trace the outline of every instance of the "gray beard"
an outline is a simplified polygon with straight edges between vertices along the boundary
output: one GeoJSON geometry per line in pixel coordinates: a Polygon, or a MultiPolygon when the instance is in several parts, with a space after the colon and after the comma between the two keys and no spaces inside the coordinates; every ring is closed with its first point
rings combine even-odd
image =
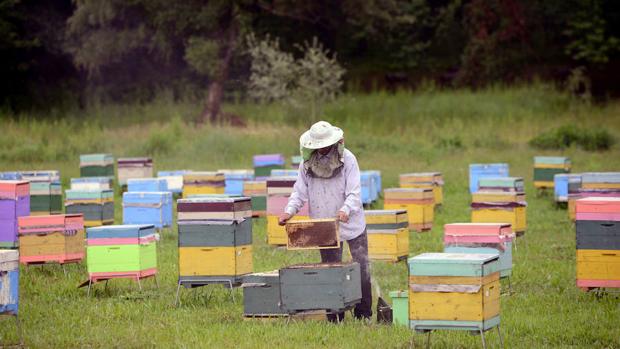
{"type": "Polygon", "coordinates": [[[338,146],[332,146],[332,147],[327,155],[321,155],[318,151],[314,151],[308,161],[304,162],[304,167],[308,174],[309,174],[313,177],[326,178],[331,178],[340,173],[344,164],[341,160],[341,156],[338,151],[338,146]]]}

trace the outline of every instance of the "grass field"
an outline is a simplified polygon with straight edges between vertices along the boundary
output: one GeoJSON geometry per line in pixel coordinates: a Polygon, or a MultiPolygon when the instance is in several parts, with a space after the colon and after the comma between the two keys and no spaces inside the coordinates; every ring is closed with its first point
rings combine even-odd
{"type": "MultiPolygon", "coordinates": [[[[442,224],[469,221],[468,164],[478,162],[509,162],[512,175],[525,177],[528,203],[528,231],[517,241],[512,279],[513,294],[501,299],[502,330],[507,347],[524,348],[620,348],[620,301],[617,294],[596,295],[579,291],[575,286],[575,232],[565,210],[556,207],[551,196],[536,197],[532,184],[533,155],[569,155],[575,172],[594,171],[620,171],[620,146],[604,152],[587,152],[574,147],[561,151],[539,151],[528,147],[528,140],[543,131],[571,123],[586,128],[601,128],[620,136],[620,103],[597,106],[576,106],[569,97],[543,85],[509,89],[497,88],[480,91],[433,91],[363,96],[346,95],[325,107],[325,118],[344,129],[347,147],[357,155],[361,168],[382,170],[384,187],[398,186],[398,173],[433,170],[443,172],[446,181],[444,206],[437,212],[433,231],[422,234],[411,233],[410,254],[442,250],[442,224]]],[[[235,290],[235,302],[221,286],[182,291],[183,305],[173,308],[177,276],[177,241],[174,229],[165,232],[158,248],[159,290],[150,279],[144,282],[144,292],[138,292],[136,283],[125,280],[113,280],[106,291],[98,284],[90,298],[76,286],[87,278],[85,265],[70,265],[66,277],[59,266],[21,268],[21,314],[28,347],[254,347],[407,348],[412,334],[405,328],[356,322],[349,318],[341,326],[315,322],[273,323],[242,321],[242,290],[235,290]],[[205,297],[213,289],[209,302],[205,297]]],[[[162,100],[146,106],[106,106],[63,115],[51,114],[51,120],[41,121],[34,115],[0,116],[0,170],[60,169],[66,189],[70,177],[79,177],[78,154],[94,152],[112,152],[116,157],[153,155],[156,170],[179,169],[210,170],[221,168],[250,168],[252,154],[279,152],[290,156],[297,152],[299,135],[312,122],[279,105],[228,104],[224,109],[247,119],[248,127],[207,126],[197,127],[188,122],[200,109],[198,105],[162,100]]],[[[286,252],[265,245],[265,219],[254,222],[254,270],[270,270],[294,263],[319,260],[317,252],[286,252]]],[[[372,263],[372,275],[385,297],[390,290],[406,289],[407,271],[406,264],[372,263]]],[[[465,333],[444,331],[433,334],[433,348],[468,348],[481,346],[479,338],[465,333]]],[[[0,320],[0,342],[17,339],[11,319],[0,320]]],[[[116,196],[116,221],[121,221],[120,196],[116,196]]],[[[425,336],[413,335],[415,347],[424,345],[425,336]]],[[[488,344],[497,346],[497,333],[487,335],[488,344]]]]}

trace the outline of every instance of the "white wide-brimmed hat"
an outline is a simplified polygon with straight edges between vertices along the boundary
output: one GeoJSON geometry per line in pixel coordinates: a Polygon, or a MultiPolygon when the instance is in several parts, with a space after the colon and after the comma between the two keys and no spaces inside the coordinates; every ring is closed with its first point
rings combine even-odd
{"type": "Polygon", "coordinates": [[[325,121],[320,121],[312,125],[310,129],[302,134],[300,138],[300,146],[309,149],[321,149],[333,145],[342,139],[344,133],[340,128],[336,127],[325,121]]]}

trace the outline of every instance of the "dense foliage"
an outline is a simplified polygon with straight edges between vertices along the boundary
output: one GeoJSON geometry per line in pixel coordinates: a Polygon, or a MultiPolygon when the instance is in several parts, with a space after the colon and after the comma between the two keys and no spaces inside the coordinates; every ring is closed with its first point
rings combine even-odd
{"type": "Polygon", "coordinates": [[[282,50],[295,58],[303,55],[294,45],[316,39],[336,55],[346,70],[345,85],[350,90],[390,89],[415,87],[420,81],[433,80],[444,86],[478,87],[499,82],[508,83],[537,79],[565,81],[576,67],[588,79],[584,84],[597,95],[617,93],[618,86],[613,79],[620,70],[620,4],[610,0],[348,0],[339,1],[257,0],[193,0],[174,2],[159,0],[48,0],[0,0],[0,37],[1,105],[12,109],[49,108],[66,102],[117,101],[146,101],[165,90],[176,98],[203,100],[205,118],[216,117],[220,99],[233,95],[246,95],[251,70],[243,39],[249,34],[277,39],[282,50]]]}

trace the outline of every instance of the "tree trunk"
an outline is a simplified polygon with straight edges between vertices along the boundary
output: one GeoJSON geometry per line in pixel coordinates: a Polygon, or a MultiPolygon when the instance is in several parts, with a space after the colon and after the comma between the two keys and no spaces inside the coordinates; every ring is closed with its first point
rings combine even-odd
{"type": "Polygon", "coordinates": [[[220,113],[221,102],[223,97],[223,90],[225,81],[228,79],[228,75],[229,69],[236,46],[238,33],[238,24],[234,15],[231,18],[230,24],[222,41],[221,57],[219,66],[221,70],[214,78],[209,87],[206,105],[201,117],[201,123],[205,123],[208,122],[213,123],[217,121],[220,113]]]}

